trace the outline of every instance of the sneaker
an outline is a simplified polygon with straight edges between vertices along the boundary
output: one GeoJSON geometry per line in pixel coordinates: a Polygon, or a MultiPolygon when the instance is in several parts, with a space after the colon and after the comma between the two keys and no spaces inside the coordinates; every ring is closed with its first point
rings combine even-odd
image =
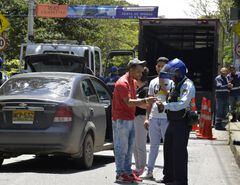
{"type": "Polygon", "coordinates": [[[144,169],[142,167],[141,169],[137,169],[133,170],[133,174],[134,172],[138,177],[142,175],[144,171],[144,169]]]}
{"type": "Polygon", "coordinates": [[[153,179],[153,175],[152,172],[145,170],[147,171],[144,171],[142,175],[141,174],[140,178],[145,179],[153,179]]]}
{"type": "Polygon", "coordinates": [[[125,174],[117,175],[116,177],[116,181],[114,182],[119,183],[132,183],[133,182],[133,178],[128,175],[124,173],[125,174]]]}
{"type": "Polygon", "coordinates": [[[133,180],[133,182],[142,182],[142,179],[139,177],[134,173],[133,173],[129,175],[133,180]]]}

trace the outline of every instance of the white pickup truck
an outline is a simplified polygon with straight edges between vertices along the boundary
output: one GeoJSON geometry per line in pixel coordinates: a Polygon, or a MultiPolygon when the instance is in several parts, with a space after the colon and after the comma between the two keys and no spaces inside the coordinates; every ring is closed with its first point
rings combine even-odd
{"type": "Polygon", "coordinates": [[[87,73],[92,74],[95,76],[102,76],[103,70],[101,56],[101,51],[99,47],[87,45],[80,45],[76,43],[53,42],[51,43],[35,43],[23,44],[21,45],[20,60],[21,63],[24,67],[25,72],[36,72],[57,71],[72,72],[87,73]]]}

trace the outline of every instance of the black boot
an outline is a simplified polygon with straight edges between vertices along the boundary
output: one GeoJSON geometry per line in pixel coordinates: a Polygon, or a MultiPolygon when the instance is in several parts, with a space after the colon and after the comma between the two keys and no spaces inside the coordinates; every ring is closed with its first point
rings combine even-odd
{"type": "Polygon", "coordinates": [[[232,117],[231,122],[237,122],[236,114],[234,113],[232,113],[232,117]]]}
{"type": "Polygon", "coordinates": [[[218,130],[226,130],[226,128],[222,126],[222,123],[216,123],[215,125],[215,129],[218,130]]]}

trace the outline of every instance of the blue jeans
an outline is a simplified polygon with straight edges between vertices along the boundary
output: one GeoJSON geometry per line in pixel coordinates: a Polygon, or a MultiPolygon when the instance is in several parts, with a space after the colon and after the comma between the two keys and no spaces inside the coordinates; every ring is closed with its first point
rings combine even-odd
{"type": "Polygon", "coordinates": [[[117,121],[112,121],[113,133],[114,144],[115,156],[116,171],[117,175],[121,175],[123,173],[131,174],[132,172],[131,166],[132,164],[132,156],[134,143],[135,135],[134,124],[134,120],[115,120],[117,121]]]}
{"type": "Polygon", "coordinates": [[[221,123],[222,121],[222,120],[226,119],[228,111],[229,105],[229,99],[227,98],[216,98],[216,123],[221,123]]]}

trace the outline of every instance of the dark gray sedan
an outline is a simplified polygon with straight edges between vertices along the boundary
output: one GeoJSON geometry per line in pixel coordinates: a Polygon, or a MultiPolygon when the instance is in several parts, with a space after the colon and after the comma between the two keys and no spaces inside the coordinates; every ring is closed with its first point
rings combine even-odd
{"type": "Polygon", "coordinates": [[[54,155],[65,155],[76,159],[76,164],[82,167],[91,168],[93,161],[93,153],[99,151],[113,148],[112,139],[111,112],[111,96],[107,88],[103,82],[93,76],[84,74],[57,72],[44,72],[40,73],[28,73],[16,75],[3,84],[0,89],[0,163],[2,164],[4,158],[14,157],[23,154],[36,154],[37,156],[54,155]]]}

